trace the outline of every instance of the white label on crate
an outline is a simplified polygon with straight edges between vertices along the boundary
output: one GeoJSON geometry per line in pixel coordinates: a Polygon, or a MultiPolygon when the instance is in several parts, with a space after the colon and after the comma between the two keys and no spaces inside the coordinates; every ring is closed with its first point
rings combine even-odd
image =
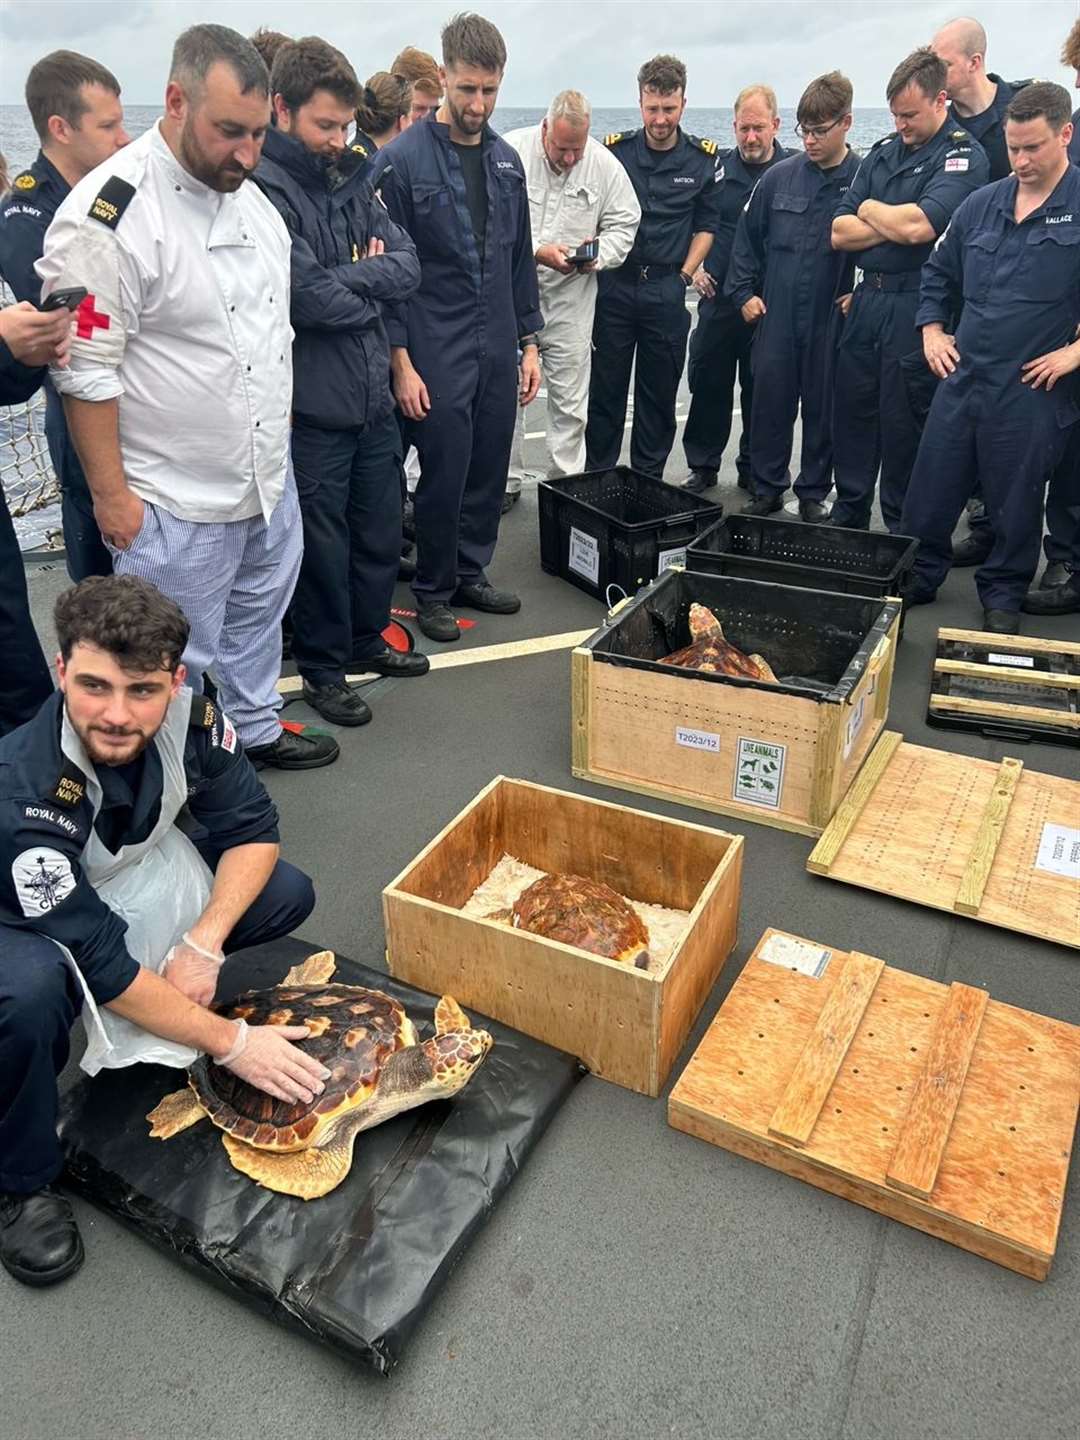
{"type": "Polygon", "coordinates": [[[1048,821],[1043,827],[1035,864],[1038,869],[1070,879],[1080,880],[1080,828],[1069,827],[1048,821]]]}
{"type": "Polygon", "coordinates": [[[738,744],[732,795],[734,800],[777,809],[781,802],[787,746],[740,736],[738,744]]]}
{"type": "Polygon", "coordinates": [[[713,753],[719,753],[720,747],[720,734],[678,726],[675,729],[675,740],[678,745],[698,751],[713,753]]]}
{"type": "Polygon", "coordinates": [[[843,757],[846,762],[851,753],[865,721],[867,713],[867,702],[872,693],[872,689],[864,693],[859,699],[847,721],[843,757]]]}
{"type": "Polygon", "coordinates": [[[677,566],[685,568],[686,560],[686,546],[683,547],[660,551],[658,555],[658,575],[662,574],[669,568],[677,566]]]}
{"type": "Polygon", "coordinates": [[[1035,657],[1030,655],[1007,655],[988,651],[987,660],[991,664],[1015,667],[1034,668],[1035,664],[1035,657]]]}
{"type": "Polygon", "coordinates": [[[596,538],[571,526],[569,544],[568,568],[595,584],[599,584],[599,546],[596,538]]]}
{"type": "Polygon", "coordinates": [[[831,950],[785,935],[776,933],[769,936],[758,951],[758,958],[783,968],[794,970],[814,978],[820,978],[824,973],[832,957],[831,950]]]}

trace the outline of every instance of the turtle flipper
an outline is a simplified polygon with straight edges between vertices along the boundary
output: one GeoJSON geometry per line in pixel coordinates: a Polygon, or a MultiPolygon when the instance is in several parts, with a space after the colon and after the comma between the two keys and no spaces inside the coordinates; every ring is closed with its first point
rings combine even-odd
{"type": "Polygon", "coordinates": [[[168,1139],[206,1117],[206,1113],[189,1086],[167,1095],[144,1117],[152,1123],[149,1135],[154,1138],[168,1139]]]}
{"type": "Polygon", "coordinates": [[[353,1125],[339,1127],[337,1134],[327,1146],[286,1153],[274,1152],[256,1148],[226,1133],[221,1136],[234,1168],[267,1188],[306,1200],[318,1198],[335,1189],[347,1176],[351,1165],[356,1129],[353,1125]]]}
{"type": "Polygon", "coordinates": [[[454,998],[445,994],[438,1002],[435,1008],[434,1016],[437,1035],[460,1031],[467,1031],[471,1029],[471,1023],[454,998]]]}
{"type": "Polygon", "coordinates": [[[280,983],[284,986],[309,985],[322,984],[330,980],[335,973],[336,963],[334,952],[328,950],[313,954],[291,969],[280,983]]]}

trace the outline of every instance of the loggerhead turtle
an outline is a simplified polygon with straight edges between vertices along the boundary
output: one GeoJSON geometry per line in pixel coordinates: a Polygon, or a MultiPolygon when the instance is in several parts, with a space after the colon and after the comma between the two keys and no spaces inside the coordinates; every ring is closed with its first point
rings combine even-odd
{"type": "Polygon", "coordinates": [[[323,1092],[312,1103],[277,1101],[203,1055],[188,1071],[188,1088],[166,1096],[148,1115],[151,1137],[168,1139],[206,1116],[223,1131],[222,1140],[233,1166],[267,1188],[309,1200],[329,1193],[348,1175],[356,1134],[405,1110],[458,1092],[471,1078],[494,1042],[486,1031],[475,1029],[454,999],[444,995],[435,1007],[436,1036],[420,1043],[414,1026],[400,1003],[378,990],[330,981],[336,967],[332,952],[320,952],[293,968],[278,986],[243,994],[219,1012],[252,1024],[307,1025],[310,1035],[298,1043],[332,1072],[323,1092]]]}
{"type": "Polygon", "coordinates": [[[647,967],[649,938],[645,924],[627,901],[604,883],[570,873],[552,873],[541,877],[523,891],[511,907],[510,922],[513,926],[611,959],[643,968],[647,967]]]}
{"type": "Polygon", "coordinates": [[[747,655],[725,639],[721,624],[710,609],[694,601],[689,610],[690,645],[661,658],[659,663],[728,676],[774,683],[779,683],[772,669],[760,654],[747,655]]]}

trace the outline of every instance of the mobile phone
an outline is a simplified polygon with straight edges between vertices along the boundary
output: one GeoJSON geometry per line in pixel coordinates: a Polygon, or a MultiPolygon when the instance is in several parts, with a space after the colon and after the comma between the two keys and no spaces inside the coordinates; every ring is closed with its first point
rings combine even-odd
{"type": "Polygon", "coordinates": [[[63,307],[71,311],[77,310],[89,293],[85,287],[72,287],[53,291],[39,306],[40,310],[44,312],[51,312],[63,307]]]}
{"type": "Polygon", "coordinates": [[[592,238],[582,244],[568,257],[571,263],[577,265],[583,265],[593,262],[598,258],[599,248],[598,238],[592,238]]]}

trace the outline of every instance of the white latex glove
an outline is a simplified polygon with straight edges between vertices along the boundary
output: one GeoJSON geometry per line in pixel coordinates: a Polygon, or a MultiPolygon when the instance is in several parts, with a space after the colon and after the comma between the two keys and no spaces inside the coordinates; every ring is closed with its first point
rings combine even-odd
{"type": "Polygon", "coordinates": [[[171,947],[166,956],[162,975],[194,1003],[207,1007],[214,998],[220,970],[225,958],[224,952],[210,952],[196,943],[185,933],[181,943],[171,947]]]}
{"type": "Polygon", "coordinates": [[[306,1026],[262,1026],[248,1027],[243,1019],[235,1021],[237,1037],[233,1047],[224,1055],[217,1058],[217,1062],[260,1090],[284,1101],[309,1103],[324,1090],[324,1082],[332,1073],[313,1057],[289,1042],[306,1037],[309,1033],[306,1026]]]}

